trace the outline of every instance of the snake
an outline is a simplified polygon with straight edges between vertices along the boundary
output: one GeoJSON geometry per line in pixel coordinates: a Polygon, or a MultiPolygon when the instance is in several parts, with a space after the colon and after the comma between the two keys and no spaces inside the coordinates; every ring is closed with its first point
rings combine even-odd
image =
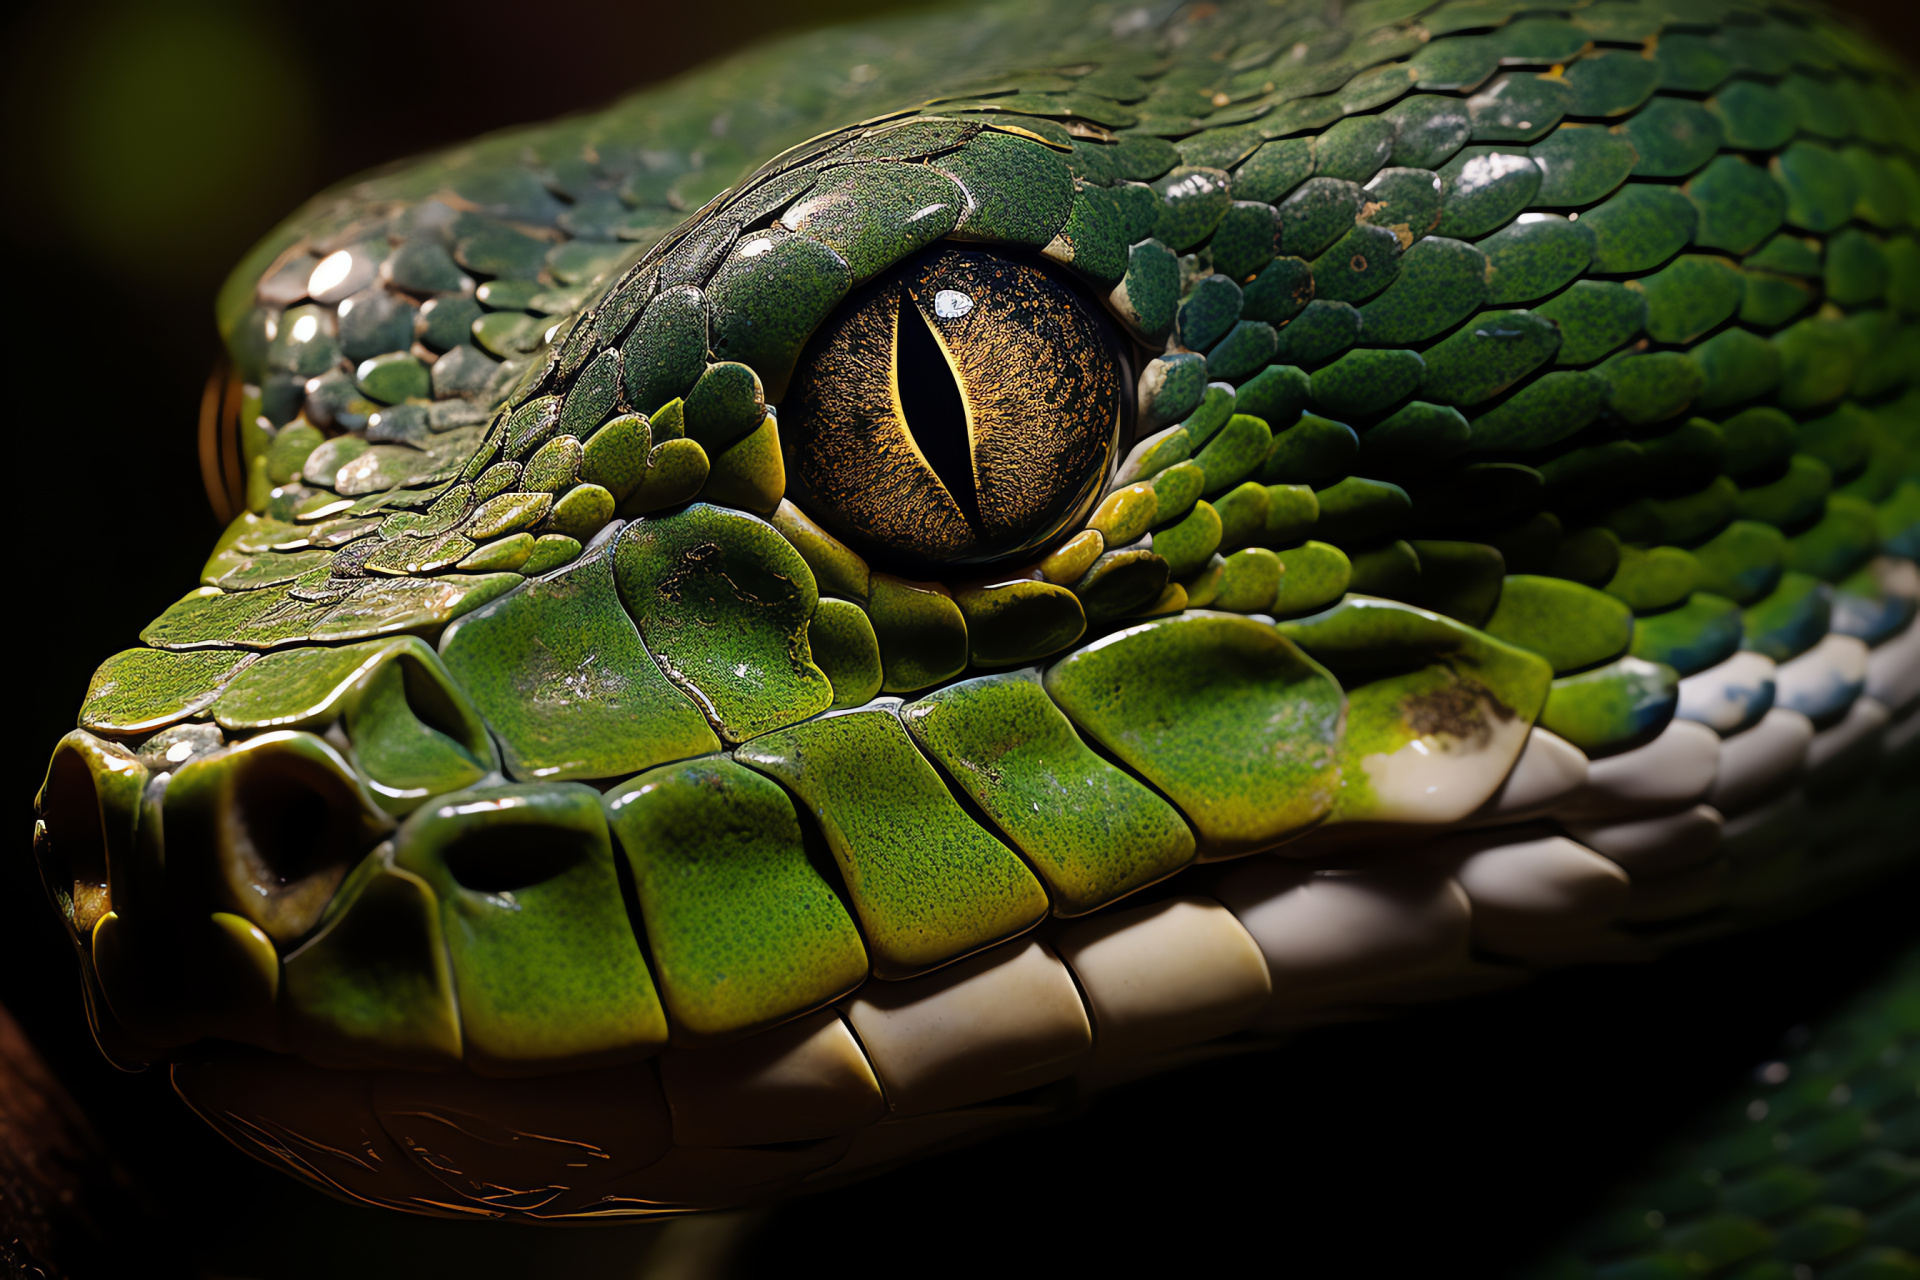
{"type": "MultiPolygon", "coordinates": [[[[73,948],[94,1040],[117,1066],[164,1066],[184,1104],[258,1161],[335,1197],[409,1214],[538,1222],[664,1219],[847,1185],[925,1155],[1063,1114],[1102,1090],[1336,1024],[1516,986],[1570,965],[1646,960],[1853,894],[1912,861],[1920,800],[1920,104],[1907,69],[1854,28],[1800,0],[1246,0],[1143,4],[1029,0],[930,9],[781,38],[584,115],[496,134],[355,178],[312,199],[249,253],[215,302],[224,353],[202,400],[198,457],[222,533],[194,586],[97,670],[39,790],[32,856],[73,948]]],[[[1911,965],[1809,1056],[1766,1066],[1724,1146],[1705,1145],[1543,1265],[1552,1276],[1913,1276],[1916,1029],[1911,965]]]]}

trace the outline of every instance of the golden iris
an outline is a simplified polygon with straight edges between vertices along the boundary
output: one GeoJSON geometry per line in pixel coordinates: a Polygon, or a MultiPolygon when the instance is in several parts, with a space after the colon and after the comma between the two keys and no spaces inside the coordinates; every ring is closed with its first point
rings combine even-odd
{"type": "Polygon", "coordinates": [[[924,571],[947,565],[980,565],[1031,554],[1081,523],[1098,497],[1131,414],[1132,381],[1125,349],[1105,315],[1047,266],[990,252],[942,246],[907,260],[854,296],[816,334],[795,378],[780,425],[793,496],[817,520],[880,566],[924,571]]]}

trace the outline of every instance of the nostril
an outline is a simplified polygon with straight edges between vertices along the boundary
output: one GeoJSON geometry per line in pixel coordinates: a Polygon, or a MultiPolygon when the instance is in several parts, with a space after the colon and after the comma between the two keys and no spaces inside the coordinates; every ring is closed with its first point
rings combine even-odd
{"type": "Polygon", "coordinates": [[[102,916],[112,910],[110,846],[130,839],[140,790],[147,772],[129,751],[76,730],[57,747],[36,806],[43,825],[34,845],[47,888],[77,934],[85,939],[102,916]]]}
{"type": "Polygon", "coordinates": [[[370,802],[360,783],[333,749],[312,734],[284,731],[249,740],[229,749],[192,760],[180,770],[166,792],[165,813],[173,892],[212,899],[185,904],[189,910],[226,910],[250,919],[279,944],[291,943],[312,929],[348,871],[392,824],[370,802]],[[172,870],[176,859],[181,870],[177,881],[172,870]]]}
{"type": "Polygon", "coordinates": [[[44,843],[51,866],[48,881],[57,894],[66,894],[65,913],[82,936],[89,934],[96,921],[111,908],[107,877],[105,839],[95,793],[85,767],[69,756],[57,761],[49,779],[45,821],[47,835],[44,843]]]}
{"type": "Polygon", "coordinates": [[[307,779],[289,773],[276,777],[262,770],[268,776],[255,776],[236,792],[234,804],[236,843],[250,863],[250,878],[264,893],[279,891],[333,871],[330,808],[326,797],[307,779]]]}

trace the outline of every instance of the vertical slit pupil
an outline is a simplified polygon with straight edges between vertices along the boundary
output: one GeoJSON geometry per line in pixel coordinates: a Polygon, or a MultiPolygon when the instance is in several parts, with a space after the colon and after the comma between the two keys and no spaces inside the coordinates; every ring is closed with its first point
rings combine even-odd
{"type": "Polygon", "coordinates": [[[921,312],[904,290],[901,296],[895,371],[900,401],[909,433],[970,524],[978,529],[980,522],[972,456],[963,401],[954,374],[921,312]]]}

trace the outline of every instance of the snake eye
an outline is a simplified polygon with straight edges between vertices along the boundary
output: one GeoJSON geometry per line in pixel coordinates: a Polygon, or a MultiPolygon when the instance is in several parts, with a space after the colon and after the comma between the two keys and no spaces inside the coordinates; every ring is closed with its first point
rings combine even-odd
{"type": "Polygon", "coordinates": [[[1127,351],[1103,313],[1047,267],[982,251],[942,247],[904,262],[854,296],[817,332],[797,374],[781,424],[797,499],[818,520],[879,565],[907,570],[988,563],[1029,554],[1061,536],[1085,517],[1101,490],[1132,409],[1127,351]]]}

